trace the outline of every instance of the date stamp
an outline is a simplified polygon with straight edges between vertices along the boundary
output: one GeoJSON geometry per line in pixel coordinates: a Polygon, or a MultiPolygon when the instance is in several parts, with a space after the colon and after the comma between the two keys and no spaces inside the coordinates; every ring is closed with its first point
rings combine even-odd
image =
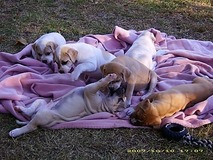
{"type": "Polygon", "coordinates": [[[201,153],[205,150],[202,149],[127,149],[127,153],[201,153]]]}

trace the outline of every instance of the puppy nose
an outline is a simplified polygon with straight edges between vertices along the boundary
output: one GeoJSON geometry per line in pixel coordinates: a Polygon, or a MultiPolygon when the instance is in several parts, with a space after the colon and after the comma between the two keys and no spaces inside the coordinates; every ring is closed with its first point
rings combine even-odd
{"type": "Polygon", "coordinates": [[[130,118],[130,123],[134,125],[138,122],[137,121],[135,118],[130,118]]]}
{"type": "Polygon", "coordinates": [[[43,63],[47,64],[47,60],[42,60],[43,63]]]}
{"type": "Polygon", "coordinates": [[[64,73],[64,71],[63,70],[59,70],[59,73],[64,73]]]}
{"type": "Polygon", "coordinates": [[[109,86],[109,90],[112,91],[114,91],[114,87],[109,86]]]}

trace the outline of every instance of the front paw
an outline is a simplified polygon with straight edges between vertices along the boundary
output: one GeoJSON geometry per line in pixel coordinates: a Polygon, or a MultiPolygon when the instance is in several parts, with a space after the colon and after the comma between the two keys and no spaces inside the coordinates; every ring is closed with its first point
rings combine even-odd
{"type": "Polygon", "coordinates": [[[127,108],[130,107],[131,103],[131,101],[126,100],[125,102],[125,106],[123,107],[127,108]]]}
{"type": "Polygon", "coordinates": [[[116,79],[117,77],[118,76],[114,73],[110,74],[109,73],[106,77],[107,80],[112,81],[116,79]]]}

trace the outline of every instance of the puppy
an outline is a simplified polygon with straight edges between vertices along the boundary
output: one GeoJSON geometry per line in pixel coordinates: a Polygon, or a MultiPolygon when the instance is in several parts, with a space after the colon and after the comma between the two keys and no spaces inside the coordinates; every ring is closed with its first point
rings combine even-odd
{"type": "Polygon", "coordinates": [[[137,60],[141,63],[145,65],[147,68],[152,69],[153,69],[155,65],[153,63],[153,58],[156,54],[156,51],[154,43],[156,40],[155,36],[150,32],[146,30],[147,31],[143,31],[134,42],[127,52],[126,51],[125,55],[133,58],[137,60]]]}
{"type": "Polygon", "coordinates": [[[110,93],[106,86],[112,81],[117,78],[116,74],[109,74],[104,78],[94,83],[92,83],[83,87],[79,87],[72,90],[68,94],[61,98],[61,100],[51,107],[52,106],[45,106],[45,102],[39,99],[32,104],[31,108],[20,107],[22,106],[16,106],[16,110],[18,110],[29,116],[34,115],[31,120],[32,121],[26,122],[17,122],[20,124],[27,124],[21,128],[17,128],[9,132],[10,137],[16,137],[29,132],[36,130],[38,126],[45,127],[50,127],[58,123],[68,121],[73,121],[92,114],[99,112],[108,112],[113,113],[122,110],[124,105],[123,99],[124,97],[124,91],[121,89],[119,89],[113,93],[110,93]]]}
{"type": "Polygon", "coordinates": [[[156,128],[160,128],[161,120],[162,118],[170,116],[179,111],[192,106],[199,102],[203,101],[213,94],[213,84],[209,79],[205,78],[198,77],[193,80],[192,84],[187,84],[179,85],[165,91],[154,93],[141,102],[136,106],[135,112],[133,112],[130,116],[130,122],[134,125],[143,125],[152,126],[156,128]]]}
{"type": "Polygon", "coordinates": [[[43,35],[32,44],[32,54],[34,58],[38,60],[43,62],[44,63],[49,64],[53,62],[57,62],[58,64],[58,59],[56,53],[56,48],[61,45],[66,44],[66,41],[64,37],[60,34],[56,32],[52,32],[52,33],[45,34],[43,35]]]}
{"type": "Polygon", "coordinates": [[[82,73],[86,73],[87,75],[92,76],[97,79],[100,79],[102,76],[100,69],[100,66],[113,60],[115,57],[114,55],[106,51],[103,51],[89,44],[78,42],[80,43],[75,43],[63,45],[61,46],[57,49],[57,53],[59,56],[60,67],[59,71],[67,73],[71,71],[71,80],[73,81],[77,80],[82,73]]]}
{"type": "Polygon", "coordinates": [[[109,88],[112,90],[116,90],[117,89],[121,86],[125,86],[126,90],[126,103],[125,107],[129,106],[131,104],[131,100],[133,93],[133,91],[139,91],[139,92],[145,89],[147,90],[147,93],[141,97],[141,99],[145,98],[150,95],[153,91],[157,83],[157,76],[155,72],[149,69],[138,61],[130,57],[126,56],[120,56],[118,57],[117,57],[109,63],[105,64],[100,67],[102,72],[105,76],[111,73],[115,73],[117,76],[117,78],[109,84],[109,88]]]}

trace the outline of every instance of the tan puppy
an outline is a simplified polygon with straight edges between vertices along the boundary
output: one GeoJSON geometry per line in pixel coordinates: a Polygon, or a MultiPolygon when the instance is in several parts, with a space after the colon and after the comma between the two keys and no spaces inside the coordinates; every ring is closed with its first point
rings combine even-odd
{"type": "Polygon", "coordinates": [[[133,91],[139,91],[139,92],[145,89],[147,90],[147,93],[141,97],[141,99],[145,98],[150,95],[153,91],[157,83],[157,76],[155,72],[149,69],[138,61],[130,57],[126,56],[121,56],[117,57],[109,63],[106,64],[101,66],[101,70],[103,74],[105,76],[111,73],[115,73],[118,77],[108,85],[111,90],[115,90],[121,86],[126,86],[126,103],[125,107],[129,106],[131,104],[131,100],[133,93],[133,91]]]}
{"type": "Polygon", "coordinates": [[[73,81],[77,80],[82,73],[85,73],[90,76],[98,79],[102,78],[102,75],[100,70],[100,66],[104,64],[109,62],[115,58],[115,56],[107,51],[103,51],[89,44],[79,42],[77,43],[68,44],[60,46],[57,50],[57,54],[59,55],[60,69],[63,72],[67,73],[71,71],[71,80],[73,81]]]}
{"type": "Polygon", "coordinates": [[[156,39],[152,33],[147,30],[145,31],[143,31],[133,43],[131,47],[129,49],[125,54],[126,55],[133,58],[137,60],[141,63],[145,65],[147,68],[152,69],[154,68],[153,58],[156,54],[156,50],[155,48],[154,41],[156,41],[156,39]]]}
{"type": "Polygon", "coordinates": [[[45,102],[41,100],[37,100],[30,108],[20,107],[22,106],[16,106],[16,110],[18,110],[29,116],[35,114],[30,122],[17,122],[20,124],[27,124],[20,128],[15,129],[9,132],[10,137],[16,137],[22,134],[30,132],[36,130],[38,126],[45,127],[49,127],[61,122],[77,120],[85,116],[99,112],[109,112],[113,113],[124,109],[124,104],[123,100],[124,94],[124,90],[120,89],[111,94],[108,90],[106,90],[109,83],[117,78],[116,74],[109,74],[104,78],[94,83],[92,83],[84,87],[79,87],[74,89],[66,95],[62,97],[60,101],[51,107],[52,106],[45,106],[45,102]]]}
{"type": "Polygon", "coordinates": [[[134,125],[143,125],[152,126],[158,128],[160,127],[161,121],[162,118],[170,116],[179,111],[192,106],[199,102],[203,101],[213,94],[213,84],[209,79],[205,78],[198,77],[193,80],[192,84],[187,84],[179,85],[165,91],[154,93],[148,97],[143,101],[136,106],[135,112],[133,112],[130,116],[130,122],[134,125]]]}
{"type": "Polygon", "coordinates": [[[60,34],[56,32],[52,32],[52,33],[45,34],[43,35],[32,44],[32,54],[34,58],[45,63],[49,64],[53,62],[57,62],[58,64],[58,59],[56,53],[56,48],[61,45],[66,44],[66,41],[64,37],[60,34]]]}

